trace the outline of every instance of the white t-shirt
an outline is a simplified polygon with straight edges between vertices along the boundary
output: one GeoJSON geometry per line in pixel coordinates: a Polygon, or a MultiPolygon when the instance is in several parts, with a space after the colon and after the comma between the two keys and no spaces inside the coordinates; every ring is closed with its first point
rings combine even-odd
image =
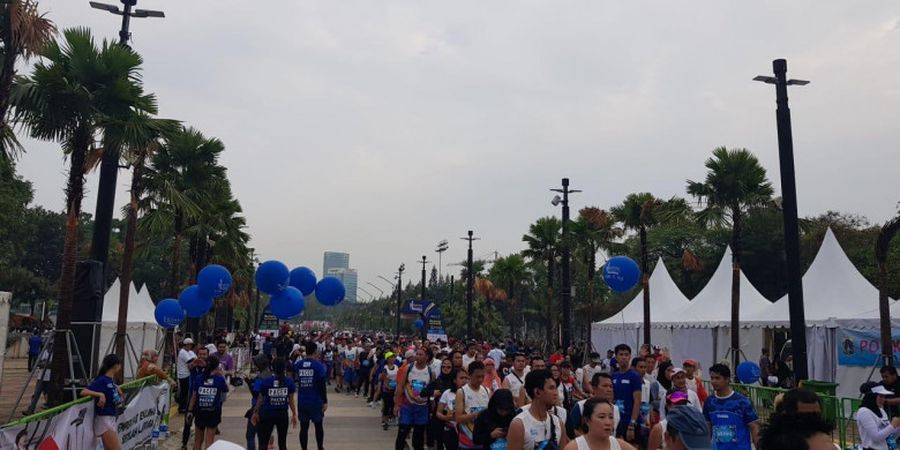
{"type": "Polygon", "coordinates": [[[464,370],[468,370],[468,367],[471,362],[475,361],[475,357],[469,357],[467,353],[463,354],[462,361],[462,367],[464,370]]]}
{"type": "Polygon", "coordinates": [[[177,376],[180,379],[186,378],[190,376],[190,370],[188,367],[188,361],[196,358],[196,355],[193,351],[182,348],[179,352],[176,366],[177,376]]]}
{"type": "Polygon", "coordinates": [[[589,364],[582,368],[583,372],[583,376],[579,380],[579,382],[583,382],[583,386],[589,385],[592,380],[594,375],[598,373],[605,372],[602,364],[597,364],[594,368],[589,364]]]}
{"type": "MultiPolygon", "coordinates": [[[[439,400],[439,404],[443,404],[446,405],[445,414],[453,416],[455,411],[456,393],[448,389],[443,392],[439,400]]],[[[455,421],[449,421],[447,426],[452,428],[456,426],[455,421]]]]}
{"type": "Polygon", "coordinates": [[[440,373],[442,361],[441,360],[437,358],[433,358],[432,362],[430,364],[432,372],[432,373],[437,374],[441,373],[441,371],[440,373]]]}
{"type": "MultiPolygon", "coordinates": [[[[428,367],[421,369],[417,368],[414,364],[408,368],[407,380],[416,396],[421,396],[421,392],[431,381],[430,371],[428,367]]],[[[413,401],[413,399],[409,398],[408,392],[404,392],[410,402],[419,405],[426,404],[424,403],[418,403],[413,401]]]]}
{"type": "Polygon", "coordinates": [[[523,437],[523,450],[536,450],[543,449],[554,434],[558,445],[562,435],[565,431],[561,426],[561,419],[552,413],[548,413],[547,418],[542,421],[532,416],[528,410],[524,410],[512,420],[522,422],[524,430],[523,437]]]}
{"type": "Polygon", "coordinates": [[[498,366],[501,362],[502,362],[505,357],[505,352],[502,350],[498,348],[493,348],[493,349],[489,351],[487,356],[493,359],[498,366]]]}

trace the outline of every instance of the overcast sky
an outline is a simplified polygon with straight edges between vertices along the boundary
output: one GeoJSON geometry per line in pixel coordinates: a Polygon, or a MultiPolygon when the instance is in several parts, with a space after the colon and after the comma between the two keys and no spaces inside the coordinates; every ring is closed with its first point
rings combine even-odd
{"type": "MultiPolygon", "coordinates": [[[[771,75],[771,60],[788,58],[789,77],[812,80],[810,85],[790,90],[800,213],[808,216],[831,210],[859,213],[878,223],[895,214],[900,196],[898,124],[900,105],[900,3],[893,0],[845,1],[489,1],[140,0],[138,8],[165,10],[166,19],[134,19],[132,46],[145,57],[145,87],[159,96],[161,117],[178,119],[224,141],[226,149],[222,159],[246,215],[253,245],[264,259],[281,259],[290,266],[308,265],[320,274],[324,250],[348,251],[361,283],[391,274],[402,261],[416,278],[421,254],[433,259],[437,241],[451,240],[444,264],[465,259],[463,236],[469,228],[477,233],[475,256],[520,251],[522,235],[536,218],[560,212],[550,204],[551,189],[565,176],[585,192],[572,198],[573,212],[588,204],[608,209],[631,192],[648,191],[662,197],[685,194],[685,179],[703,179],[704,161],[716,146],[747,147],[757,154],[780,192],[773,87],[750,81],[757,74],[771,75]]],[[[20,159],[19,171],[36,185],[35,203],[61,211],[66,168],[57,144],[24,140],[28,153],[20,159]]],[[[116,37],[118,18],[90,8],[86,0],[41,0],[40,5],[61,28],[87,24],[99,36],[116,37]]],[[[89,178],[85,210],[94,213],[96,176],[89,178]]],[[[122,171],[117,202],[124,204],[129,177],[122,171]]]]}

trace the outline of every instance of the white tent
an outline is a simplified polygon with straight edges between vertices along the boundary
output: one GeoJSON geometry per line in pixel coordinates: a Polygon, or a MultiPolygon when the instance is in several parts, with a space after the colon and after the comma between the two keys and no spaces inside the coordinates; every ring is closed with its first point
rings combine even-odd
{"type": "MultiPolygon", "coordinates": [[[[718,267],[702,291],[690,301],[690,305],[681,313],[681,325],[691,327],[703,327],[726,326],[730,324],[731,318],[731,291],[733,270],[731,248],[727,247],[718,267]]],[[[741,271],[740,275],[740,298],[739,317],[743,319],[756,315],[773,304],[758,291],[741,271]]]]}
{"type": "MultiPolygon", "coordinates": [[[[144,349],[158,347],[159,339],[163,336],[161,327],[156,323],[154,315],[155,306],[146,288],[139,292],[132,283],[129,287],[129,297],[126,328],[127,339],[125,345],[125,359],[124,370],[126,378],[131,378],[137,370],[138,362],[135,358],[135,353],[138,358],[144,349]]],[[[106,354],[114,351],[113,341],[118,320],[121,281],[117,279],[105,294],[102,315],[102,324],[100,332],[98,363],[106,354]]]]}
{"type": "MultiPolygon", "coordinates": [[[[600,332],[595,334],[596,338],[592,342],[596,351],[603,351],[610,348],[619,343],[626,343],[635,348],[640,340],[640,331],[643,321],[643,291],[639,291],[635,297],[618,313],[600,323],[592,325],[600,332]]],[[[651,319],[654,324],[661,322],[669,322],[679,320],[677,315],[689,305],[688,300],[674,282],[661,257],[657,263],[649,279],[649,284],[651,307],[651,319]]],[[[672,345],[672,331],[670,326],[652,326],[651,331],[651,340],[656,344],[667,346],[672,345]]]]}

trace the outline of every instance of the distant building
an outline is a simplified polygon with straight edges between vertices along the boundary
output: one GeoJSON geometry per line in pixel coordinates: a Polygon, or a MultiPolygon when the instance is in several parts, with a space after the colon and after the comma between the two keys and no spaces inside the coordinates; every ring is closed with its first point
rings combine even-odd
{"type": "Polygon", "coordinates": [[[355,269],[333,268],[328,270],[325,274],[326,277],[334,277],[340,279],[345,287],[346,293],[345,301],[356,302],[357,300],[358,273],[355,269]]]}
{"type": "Polygon", "coordinates": [[[350,257],[349,253],[326,251],[324,254],[324,259],[322,275],[326,277],[331,269],[349,269],[349,261],[350,257]]]}

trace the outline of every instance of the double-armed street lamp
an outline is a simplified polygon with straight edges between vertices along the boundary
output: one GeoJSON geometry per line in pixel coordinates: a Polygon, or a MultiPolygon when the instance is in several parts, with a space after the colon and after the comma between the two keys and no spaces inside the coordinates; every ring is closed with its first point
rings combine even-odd
{"type": "Polygon", "coordinates": [[[556,195],[551,202],[554,206],[562,204],[562,238],[561,287],[560,294],[561,306],[563,310],[562,327],[562,346],[566,352],[571,344],[572,333],[571,318],[571,301],[572,293],[570,263],[571,255],[571,251],[569,247],[568,228],[569,217],[570,213],[569,208],[569,194],[582,192],[581,190],[569,189],[569,178],[562,178],[562,189],[553,188],[551,191],[561,193],[562,197],[556,195]]]}

